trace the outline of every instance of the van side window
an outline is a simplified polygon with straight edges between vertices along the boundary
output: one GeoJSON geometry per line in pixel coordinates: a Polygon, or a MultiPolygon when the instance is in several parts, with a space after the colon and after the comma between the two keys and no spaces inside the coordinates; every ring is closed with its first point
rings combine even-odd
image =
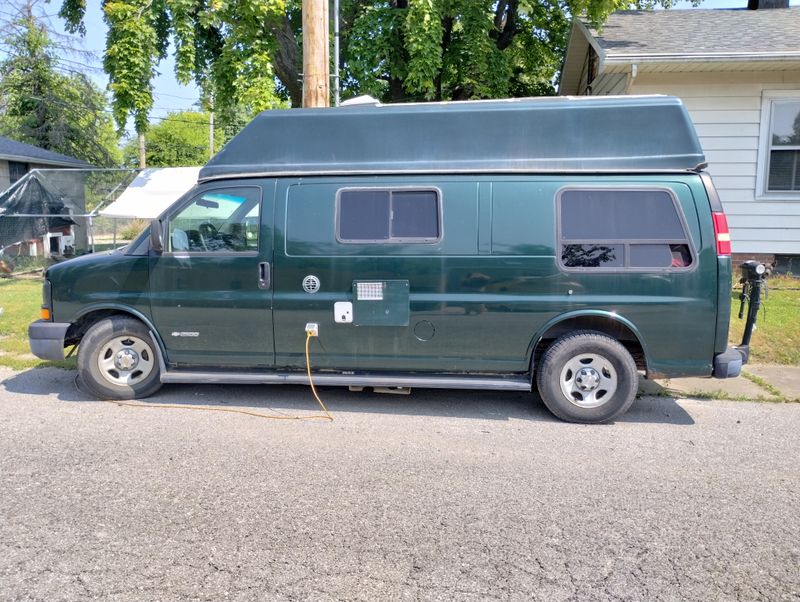
{"type": "Polygon", "coordinates": [[[685,268],[693,264],[691,245],[676,202],[667,190],[613,190],[569,189],[561,192],[559,199],[559,236],[561,247],[561,264],[567,268],[631,268],[636,269],[659,268],[685,268]]]}
{"type": "Polygon", "coordinates": [[[438,191],[430,189],[417,190],[357,189],[343,189],[338,192],[337,207],[337,237],[340,242],[350,243],[435,242],[441,237],[440,214],[440,200],[438,191]]]}
{"type": "Polygon", "coordinates": [[[206,252],[210,253],[253,252],[258,250],[260,189],[253,187],[231,187],[205,191],[196,197],[169,220],[169,251],[174,252],[206,252]]]}

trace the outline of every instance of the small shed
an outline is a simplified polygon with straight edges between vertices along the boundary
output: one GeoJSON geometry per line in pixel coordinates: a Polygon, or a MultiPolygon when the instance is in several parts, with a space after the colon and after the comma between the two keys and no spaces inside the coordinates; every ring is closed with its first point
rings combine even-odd
{"type": "Polygon", "coordinates": [[[32,170],[40,168],[89,168],[92,166],[84,161],[65,155],[14,140],[0,135],[0,192],[4,191],[32,170]]]}
{"type": "Polygon", "coordinates": [[[17,254],[43,255],[59,255],[73,250],[77,247],[85,248],[87,241],[86,228],[75,222],[73,216],[85,213],[85,196],[82,171],[92,168],[89,163],[72,157],[0,136],[0,253],[9,246],[15,247],[17,254]],[[52,176],[40,177],[40,169],[52,170],[52,176]],[[48,217],[57,213],[65,217],[48,217]]]}
{"type": "Polygon", "coordinates": [[[71,216],[83,213],[83,208],[78,205],[75,200],[54,186],[34,170],[0,195],[0,251],[9,247],[24,245],[28,255],[59,255],[64,253],[66,246],[74,250],[75,242],[73,227],[77,224],[71,216]]]}

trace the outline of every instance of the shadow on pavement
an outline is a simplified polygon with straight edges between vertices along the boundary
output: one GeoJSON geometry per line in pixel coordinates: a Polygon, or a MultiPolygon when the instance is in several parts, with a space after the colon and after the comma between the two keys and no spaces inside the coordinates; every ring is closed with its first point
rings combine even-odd
{"type": "MultiPolygon", "coordinates": [[[[410,395],[377,394],[372,392],[352,392],[342,387],[317,387],[320,395],[331,413],[346,412],[447,417],[494,420],[556,421],[543,404],[536,393],[517,392],[425,389],[413,389],[410,395]]],[[[166,385],[155,395],[138,403],[238,407],[291,413],[315,412],[319,409],[308,387],[296,385],[206,385],[166,385]]],[[[0,383],[0,388],[11,393],[38,396],[54,396],[62,402],[97,402],[96,398],[78,387],[76,372],[52,368],[40,368],[12,374],[0,383]]],[[[695,424],[692,418],[672,397],[640,397],[617,423],[649,423],[683,425],[695,424]]]]}

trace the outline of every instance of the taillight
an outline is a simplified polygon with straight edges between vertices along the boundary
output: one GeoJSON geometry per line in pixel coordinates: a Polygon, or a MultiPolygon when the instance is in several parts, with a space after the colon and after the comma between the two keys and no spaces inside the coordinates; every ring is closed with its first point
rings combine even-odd
{"type": "Polygon", "coordinates": [[[731,255],[731,239],[727,221],[725,214],[722,212],[713,212],[712,215],[714,227],[717,253],[718,256],[724,256],[731,255]]]}

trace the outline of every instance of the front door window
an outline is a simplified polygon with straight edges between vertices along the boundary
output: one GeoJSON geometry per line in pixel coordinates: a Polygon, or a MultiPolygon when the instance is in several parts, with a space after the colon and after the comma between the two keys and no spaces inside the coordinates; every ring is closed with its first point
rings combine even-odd
{"type": "Polygon", "coordinates": [[[254,252],[258,251],[259,216],[259,188],[235,187],[207,191],[196,197],[189,204],[171,218],[169,226],[169,247],[170,252],[225,253],[254,252]]]}

